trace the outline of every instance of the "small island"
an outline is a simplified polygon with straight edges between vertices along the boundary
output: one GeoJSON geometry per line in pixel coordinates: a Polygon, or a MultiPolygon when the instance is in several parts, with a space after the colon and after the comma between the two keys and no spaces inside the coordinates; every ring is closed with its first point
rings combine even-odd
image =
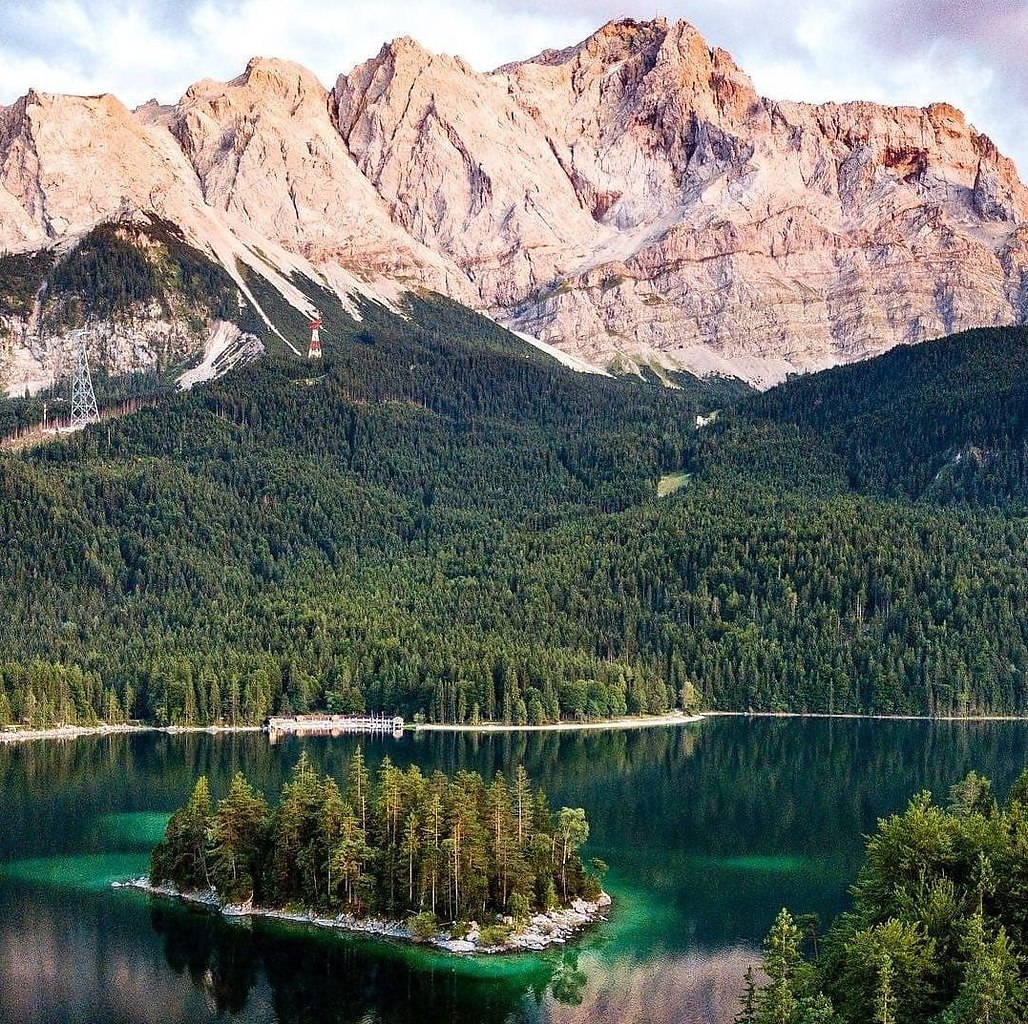
{"type": "Polygon", "coordinates": [[[165,835],[152,852],[150,875],[124,884],[214,907],[229,916],[254,915],[276,917],[426,943],[459,953],[497,952],[543,948],[561,942],[600,916],[611,901],[599,884],[606,865],[595,859],[587,872],[579,853],[590,832],[584,809],[563,807],[556,814],[520,765],[511,781],[499,772],[489,784],[477,773],[461,770],[451,777],[439,772],[426,777],[416,765],[402,770],[385,757],[373,778],[358,747],[350,761],[343,789],[332,777],[318,775],[304,752],[273,809],[241,773],[236,775],[227,794],[214,804],[206,777],[199,778],[186,805],[172,814],[165,835]]]}

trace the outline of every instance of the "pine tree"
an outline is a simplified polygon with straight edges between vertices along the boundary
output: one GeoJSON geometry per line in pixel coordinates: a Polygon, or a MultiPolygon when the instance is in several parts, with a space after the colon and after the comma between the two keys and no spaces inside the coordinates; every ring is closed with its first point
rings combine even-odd
{"type": "Polygon", "coordinates": [[[151,858],[151,879],[156,883],[170,882],[185,890],[211,889],[212,881],[208,863],[208,847],[213,821],[210,792],[207,777],[202,775],[197,781],[186,805],[174,813],[169,821],[164,839],[156,847],[151,858]]]}
{"type": "Polygon", "coordinates": [[[773,926],[764,942],[763,969],[769,980],[768,985],[759,993],[756,1020],[757,1024],[792,1024],[798,1007],[798,998],[795,989],[795,974],[801,962],[800,947],[801,935],[788,911],[783,908],[779,913],[773,926]]]}
{"type": "Polygon", "coordinates": [[[558,814],[557,837],[560,843],[560,867],[563,898],[568,899],[568,867],[573,855],[577,856],[577,852],[589,838],[589,828],[584,809],[563,807],[558,814]]]}
{"type": "Polygon", "coordinates": [[[1028,1006],[1018,968],[1018,958],[1012,948],[1005,929],[1001,926],[993,939],[988,937],[983,917],[978,913],[970,919],[962,950],[966,960],[964,976],[957,997],[940,1018],[940,1024],[1020,1024],[1024,1019],[1023,1013],[1028,1006]]]}
{"type": "Polygon", "coordinates": [[[369,800],[370,774],[366,767],[361,746],[358,745],[351,758],[347,780],[347,794],[353,806],[362,830],[367,834],[369,800]]]}
{"type": "Polygon", "coordinates": [[[532,792],[528,774],[523,764],[519,764],[515,771],[515,781],[514,798],[516,807],[517,823],[517,836],[519,845],[523,847],[531,839],[532,807],[532,792]]]}
{"type": "Polygon", "coordinates": [[[235,901],[244,901],[253,895],[255,878],[259,873],[270,820],[269,810],[264,797],[256,792],[240,772],[234,776],[228,795],[218,803],[211,830],[211,876],[215,886],[223,897],[235,901]]]}
{"type": "Polygon", "coordinates": [[[415,812],[410,812],[406,819],[403,832],[402,847],[403,852],[407,859],[408,875],[408,906],[414,906],[414,888],[415,876],[414,867],[421,848],[421,838],[418,818],[415,812]]]}

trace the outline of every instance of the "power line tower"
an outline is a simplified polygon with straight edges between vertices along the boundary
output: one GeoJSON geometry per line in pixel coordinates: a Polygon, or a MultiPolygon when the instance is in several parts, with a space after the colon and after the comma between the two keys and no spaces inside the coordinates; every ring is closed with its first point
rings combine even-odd
{"type": "Polygon", "coordinates": [[[71,428],[80,429],[89,423],[98,421],[98,409],[88,364],[87,345],[87,331],[83,330],[71,331],[69,336],[75,348],[74,356],[75,360],[71,386],[71,428]]]}
{"type": "Polygon", "coordinates": [[[311,337],[308,353],[308,358],[312,360],[322,359],[322,348],[320,338],[320,330],[323,325],[322,319],[319,313],[315,310],[313,317],[310,321],[311,337]]]}

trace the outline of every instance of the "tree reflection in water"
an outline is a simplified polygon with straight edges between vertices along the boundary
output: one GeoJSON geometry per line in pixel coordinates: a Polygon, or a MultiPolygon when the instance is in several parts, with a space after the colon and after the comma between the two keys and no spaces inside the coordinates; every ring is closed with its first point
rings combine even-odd
{"type": "Polygon", "coordinates": [[[246,1007],[250,991],[258,979],[259,958],[252,929],[246,926],[230,926],[209,912],[194,912],[156,902],[151,907],[151,921],[155,931],[163,938],[165,959],[172,970],[179,975],[188,974],[195,987],[201,991],[216,1013],[241,1014],[246,1007]]]}
{"type": "Polygon", "coordinates": [[[554,997],[559,1003],[575,1006],[580,1005],[584,997],[584,990],[588,980],[587,976],[579,967],[579,955],[577,950],[572,949],[564,952],[557,966],[553,976],[551,988],[554,997]]]}
{"type": "Polygon", "coordinates": [[[166,963],[179,975],[187,975],[217,1015],[237,1015],[258,1009],[248,1003],[262,979],[267,983],[276,1020],[282,1024],[314,1020],[343,1024],[374,1021],[378,1024],[413,1024],[428,1021],[471,1020],[488,1024],[540,1022],[548,990],[559,1002],[580,1003],[587,978],[578,968],[578,953],[569,950],[554,958],[510,958],[479,976],[429,952],[419,964],[422,950],[400,947],[384,952],[380,944],[368,950],[367,940],[338,933],[312,936],[291,928],[287,935],[277,923],[252,919],[230,922],[208,911],[157,901],[151,907],[151,923],[163,942],[166,963]]]}

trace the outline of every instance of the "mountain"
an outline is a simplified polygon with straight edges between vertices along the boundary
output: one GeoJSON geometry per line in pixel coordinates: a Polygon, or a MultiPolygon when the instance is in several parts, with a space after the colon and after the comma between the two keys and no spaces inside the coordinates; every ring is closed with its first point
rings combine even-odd
{"type": "Polygon", "coordinates": [[[404,316],[364,299],[361,324],[312,371],[306,361],[274,355],[183,394],[0,461],[0,724],[133,718],[187,724],[259,722],[270,713],[373,710],[447,721],[548,721],[700,706],[736,710],[944,714],[1028,712],[1028,622],[1021,597],[1028,590],[1028,492],[1015,472],[953,479],[953,486],[920,493],[921,466],[901,476],[905,457],[945,467],[973,448],[1024,453],[1025,332],[992,331],[919,346],[791,382],[756,399],[681,377],[678,387],[569,371],[481,317],[442,299],[415,298],[404,316]],[[914,438],[900,412],[908,400],[918,421],[914,438]]]}
{"type": "Polygon", "coordinates": [[[232,347],[244,359],[265,348],[306,354],[306,319],[327,304],[345,308],[352,323],[363,297],[391,307],[408,280],[468,300],[462,276],[390,224],[382,203],[346,156],[328,118],[325,91],[305,70],[278,61],[253,61],[242,77],[226,84],[198,83],[174,109],[148,104],[131,113],[116,98],[52,96],[33,92],[0,113],[0,202],[18,212],[0,221],[1,243],[10,250],[0,268],[0,319],[7,346],[0,339],[0,370],[13,394],[44,385],[70,356],[64,338],[71,327],[88,326],[92,356],[111,371],[169,366],[190,356],[210,364],[232,347]],[[66,275],[61,267],[100,258],[104,272],[66,275]],[[344,251],[359,239],[359,255],[349,259],[344,251]],[[198,272],[183,277],[179,256],[198,272]]]}
{"type": "Polygon", "coordinates": [[[870,495],[936,503],[1002,507],[1018,511],[1028,507],[1028,328],[979,329],[912,347],[900,347],[868,362],[796,378],[761,395],[745,398],[704,433],[703,462],[716,473],[731,465],[732,471],[782,482],[817,482],[817,487],[851,489],[870,495]]]}
{"type": "Polygon", "coordinates": [[[303,331],[280,320],[303,321],[329,296],[352,316],[364,299],[395,309],[420,288],[438,292],[602,368],[654,367],[734,374],[765,387],[792,372],[859,360],[890,348],[971,327],[1022,323],[1028,312],[1028,196],[1011,163],[953,107],[902,108],[863,103],[809,105],[765,99],[725,51],[710,47],[689,24],[618,20],[576,45],[480,74],[458,58],[431,54],[411,39],[396,39],[326,90],[308,70],[288,62],[258,57],[232,82],[199,81],[176,104],[127,110],[116,98],[55,96],[32,91],[0,114],[0,375],[16,393],[50,379],[66,328],[88,320],[96,356],[112,369],[167,365],[187,358],[223,365],[267,347],[304,351],[303,331]],[[145,300],[126,299],[116,311],[95,310],[88,281],[80,286],[77,316],[55,313],[50,297],[56,268],[96,229],[108,225],[120,241],[136,247],[157,283],[145,300]],[[155,229],[213,265],[206,277],[222,282],[202,302],[179,291],[155,229]]]}
{"type": "Polygon", "coordinates": [[[457,262],[477,285],[482,303],[502,320],[602,363],[614,356],[732,372],[766,384],[788,372],[866,357],[899,342],[918,341],[963,327],[1015,322],[1023,318],[1027,196],[1011,164],[952,107],[892,108],[863,103],[813,106],[764,100],[726,52],[711,48],[687,23],[612,21],[580,45],[479,75],[456,59],[435,56],[403,39],[337,82],[334,92],[339,128],[355,159],[410,232],[457,262]]]}

